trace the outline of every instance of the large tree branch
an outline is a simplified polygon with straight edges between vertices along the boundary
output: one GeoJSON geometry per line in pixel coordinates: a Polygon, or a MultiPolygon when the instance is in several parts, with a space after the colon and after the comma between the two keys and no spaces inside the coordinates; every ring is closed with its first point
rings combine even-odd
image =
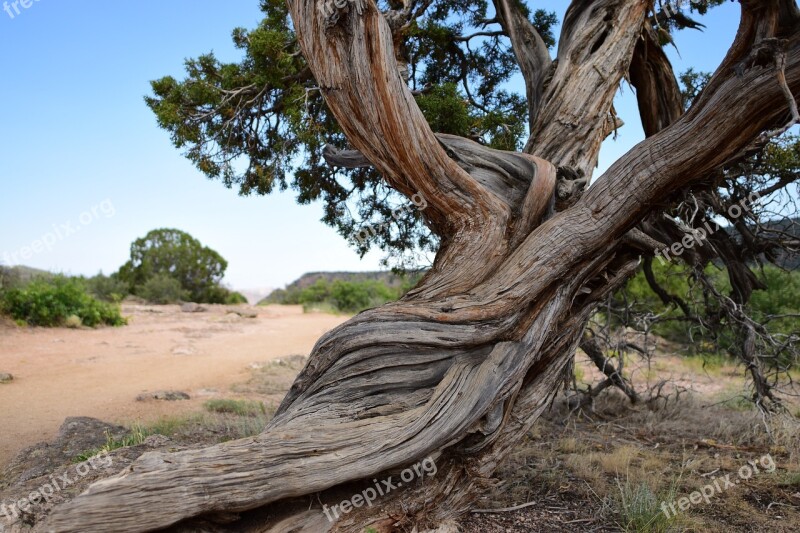
{"type": "Polygon", "coordinates": [[[527,157],[527,171],[516,175],[515,191],[508,191],[508,173],[500,167],[495,172],[486,166],[460,164],[435,136],[398,71],[391,31],[383,16],[372,1],[356,0],[340,9],[334,0],[290,2],[290,8],[301,48],[330,108],[351,144],[369,160],[395,190],[409,197],[416,193],[424,196],[429,206],[423,213],[424,218],[441,240],[442,244],[434,266],[425,277],[424,284],[435,295],[456,294],[492,272],[506,254],[509,244],[532,229],[526,221],[521,230],[517,219],[538,219],[542,213],[523,213],[518,209],[529,206],[538,207],[536,202],[524,203],[524,199],[532,194],[552,195],[552,191],[540,186],[554,170],[544,161],[524,156],[509,154],[513,167],[527,157]],[[442,276],[456,261],[465,271],[462,277],[442,276]]]}
{"type": "MultiPolygon", "coordinates": [[[[555,168],[538,158],[526,154],[497,150],[465,138],[447,134],[436,134],[436,138],[450,157],[479,183],[510,206],[515,216],[511,224],[517,227],[528,228],[527,233],[535,227],[529,224],[520,224],[520,218],[526,218],[537,222],[545,213],[555,188],[555,168]]],[[[356,168],[373,167],[372,163],[359,150],[342,150],[328,144],[323,150],[323,154],[328,164],[345,168],[356,168]]]]}
{"type": "Polygon", "coordinates": [[[452,213],[470,213],[475,216],[507,218],[507,207],[498,199],[484,189],[448,157],[437,141],[398,70],[391,30],[385,19],[372,1],[356,0],[340,8],[331,0],[320,2],[289,2],[299,43],[329,107],[352,145],[371,161],[393,188],[408,197],[420,192],[430,205],[425,215],[438,234],[446,237],[457,230],[452,213]]]}
{"type": "Polygon", "coordinates": [[[645,19],[648,3],[638,0],[602,0],[596,1],[574,0],[569,7],[562,28],[557,59],[557,67],[541,101],[541,110],[536,117],[524,151],[535,154],[560,166],[571,167],[588,178],[595,167],[601,144],[608,133],[613,99],[622,78],[627,72],[635,46],[645,19]]]}
{"type": "Polygon", "coordinates": [[[636,45],[630,67],[630,81],[636,89],[636,95],[641,118],[645,134],[648,137],[657,133],[677,120],[683,113],[683,106],[681,92],[671,64],[659,42],[655,31],[650,27],[649,23],[644,23],[641,36],[636,45]]]}
{"type": "Polygon", "coordinates": [[[529,112],[529,125],[532,132],[539,111],[540,105],[544,90],[544,82],[552,62],[547,46],[533,25],[522,11],[517,0],[493,0],[499,23],[511,41],[513,51],[516,57],[526,85],[526,93],[529,112]]]}

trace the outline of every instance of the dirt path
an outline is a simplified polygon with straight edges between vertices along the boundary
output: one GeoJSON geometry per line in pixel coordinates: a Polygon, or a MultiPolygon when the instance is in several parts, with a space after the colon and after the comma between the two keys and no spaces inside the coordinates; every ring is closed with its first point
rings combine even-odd
{"type": "Polygon", "coordinates": [[[211,306],[203,313],[183,313],[178,306],[126,306],[122,312],[131,319],[127,327],[80,330],[0,327],[0,372],[10,372],[16,379],[10,384],[0,386],[0,467],[25,447],[54,437],[63,420],[70,416],[89,416],[112,422],[149,421],[164,415],[197,410],[207,397],[227,394],[231,385],[248,378],[248,365],[294,354],[307,355],[318,338],[326,331],[343,322],[347,318],[321,314],[304,314],[299,306],[274,306],[245,309],[259,312],[256,318],[245,318],[229,313],[224,306],[211,306]],[[176,390],[188,393],[193,400],[175,402],[135,401],[138,394],[161,390],[176,390]]]}

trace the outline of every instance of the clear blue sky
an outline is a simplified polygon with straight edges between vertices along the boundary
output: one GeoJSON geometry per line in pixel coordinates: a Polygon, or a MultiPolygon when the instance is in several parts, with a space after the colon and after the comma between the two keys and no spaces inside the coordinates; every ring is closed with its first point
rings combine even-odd
{"type": "MultiPolygon", "coordinates": [[[[183,78],[183,60],[213,50],[223,61],[239,58],[229,36],[234,26],[254,27],[260,19],[257,0],[214,1],[206,0],[71,1],[37,0],[13,18],[0,12],[0,261],[74,274],[112,273],[127,259],[130,243],[156,227],[178,227],[221,253],[230,262],[226,282],[236,289],[280,286],[311,270],[369,270],[378,268],[378,252],[361,260],[340,236],[320,222],[321,206],[296,206],[291,191],[266,197],[239,197],[236,192],[205,178],[171,145],[167,133],[158,128],[142,97],[149,93],[149,81],[165,75],[183,78]],[[49,233],[57,235],[55,241],[21,256],[21,250],[49,233]]],[[[686,31],[677,36],[682,59],[672,48],[669,52],[679,72],[691,65],[700,70],[714,70],[731,43],[738,23],[739,7],[737,2],[716,9],[702,21],[709,26],[705,33],[686,31]]],[[[626,85],[618,97],[617,112],[626,123],[616,142],[607,142],[601,155],[600,172],[642,138],[632,90],[626,85]]],[[[566,0],[530,1],[530,5],[557,11],[562,17],[566,0]]]]}

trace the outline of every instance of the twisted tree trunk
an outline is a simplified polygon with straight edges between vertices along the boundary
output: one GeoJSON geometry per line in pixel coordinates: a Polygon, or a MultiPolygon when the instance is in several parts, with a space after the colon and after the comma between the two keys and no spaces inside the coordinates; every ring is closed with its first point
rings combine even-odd
{"type": "Polygon", "coordinates": [[[648,3],[640,0],[573,0],[565,19],[556,63],[551,63],[517,4],[504,0],[495,2],[528,86],[532,130],[524,153],[499,152],[462,139],[432,133],[398,71],[390,28],[372,0],[355,0],[341,8],[332,0],[288,0],[301,47],[331,109],[358,154],[331,154],[332,159],[372,163],[393,188],[407,196],[419,193],[427,200],[426,221],[443,242],[432,268],[419,285],[400,301],[364,312],[321,338],[267,430],[256,437],[177,454],[149,453],[120,475],[93,485],[86,493],[56,510],[44,528],[62,532],[149,531],[197,517],[262,508],[234,531],[362,531],[367,525],[386,532],[400,523],[437,522],[465,513],[509,451],[546,408],[569,369],[587,319],[597,302],[632,274],[642,254],[662,245],[635,228],[656,204],[735,157],[765,131],[787,122],[787,95],[800,91],[800,35],[796,3],[786,0],[744,0],[741,27],[728,56],[693,107],[681,117],[674,116],[674,95],[661,96],[660,79],[675,75],[646,41],[648,3]],[[602,140],[618,125],[612,113],[613,95],[635,61],[637,88],[655,95],[641,111],[653,134],[612,166],[581,198],[562,198],[570,186],[561,177],[590,177],[602,140]],[[331,513],[330,507],[428,456],[437,470],[356,509],[331,513]],[[567,208],[555,213],[555,199],[567,208]]]}

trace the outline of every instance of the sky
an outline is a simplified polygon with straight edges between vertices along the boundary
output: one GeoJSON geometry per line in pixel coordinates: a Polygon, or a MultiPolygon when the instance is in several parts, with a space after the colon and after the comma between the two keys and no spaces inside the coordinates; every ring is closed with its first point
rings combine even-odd
{"type": "MultiPolygon", "coordinates": [[[[175,149],[142,99],[150,93],[149,81],[167,75],[182,79],[184,60],[213,50],[222,61],[236,61],[240,56],[229,38],[234,27],[254,28],[261,18],[257,0],[230,0],[224,3],[210,0],[71,0],[23,0],[30,7],[0,12],[0,264],[19,264],[74,275],[114,272],[128,259],[131,242],[155,228],[170,227],[184,230],[229,260],[225,283],[235,289],[281,287],[308,271],[339,270],[363,271],[379,269],[380,252],[372,252],[362,259],[336,231],[320,222],[322,205],[296,205],[292,191],[265,196],[244,197],[203,175],[175,149]]],[[[705,16],[706,31],[682,31],[675,40],[680,53],[671,47],[667,51],[678,73],[691,66],[700,71],[714,71],[732,42],[739,19],[739,3],[727,3],[705,16]]],[[[616,98],[616,111],[627,125],[604,144],[597,175],[643,138],[633,90],[625,84],[616,98]]],[[[556,11],[562,18],[567,0],[529,0],[529,6],[556,11]]]]}

